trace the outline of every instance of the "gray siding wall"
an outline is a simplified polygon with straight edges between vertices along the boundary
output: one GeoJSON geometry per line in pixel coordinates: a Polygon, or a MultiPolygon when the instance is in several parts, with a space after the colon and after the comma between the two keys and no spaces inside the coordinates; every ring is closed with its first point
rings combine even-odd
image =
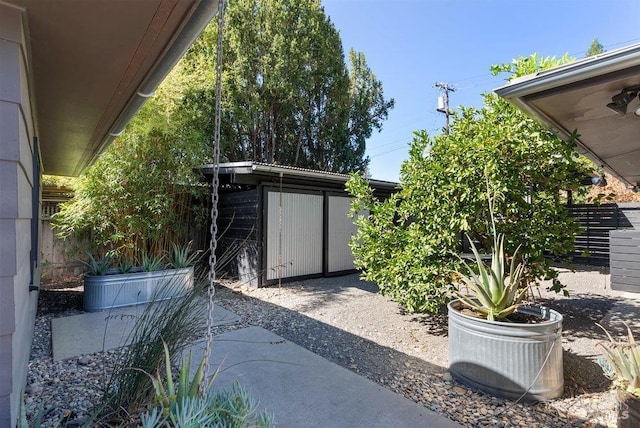
{"type": "MultiPolygon", "coordinates": [[[[33,201],[32,192],[33,188],[34,128],[28,80],[28,57],[23,28],[23,15],[21,11],[0,3],[0,426],[14,426],[18,416],[19,401],[25,384],[37,302],[37,292],[29,292],[32,279],[30,254],[31,248],[31,222],[33,203],[39,204],[39,200],[33,201]]],[[[39,285],[39,274],[37,270],[33,286],[39,285]]]]}

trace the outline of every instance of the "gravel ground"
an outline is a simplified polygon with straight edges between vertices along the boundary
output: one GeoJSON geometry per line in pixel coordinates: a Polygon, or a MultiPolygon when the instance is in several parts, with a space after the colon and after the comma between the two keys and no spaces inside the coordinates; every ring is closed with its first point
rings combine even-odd
{"type": "MultiPolygon", "coordinates": [[[[452,380],[447,371],[447,315],[408,314],[390,300],[377,294],[375,285],[358,280],[356,275],[311,280],[258,289],[249,289],[237,283],[226,283],[217,290],[215,303],[241,316],[241,322],[226,329],[242,328],[251,325],[261,326],[338,364],[364,376],[465,426],[477,427],[615,427],[615,398],[608,382],[595,362],[598,352],[594,344],[605,338],[594,322],[608,322],[607,314],[618,302],[633,302],[629,309],[636,311],[640,305],[628,295],[609,290],[607,272],[584,267],[574,273],[562,271],[561,277],[571,290],[571,298],[541,293],[542,302],[560,311],[565,316],[563,334],[565,392],[562,398],[547,403],[527,404],[493,398],[470,390],[452,380]]],[[[45,426],[52,426],[61,421],[75,421],[68,426],[76,426],[98,401],[104,376],[118,355],[118,351],[92,354],[54,363],[51,358],[50,339],[50,318],[81,313],[82,289],[75,283],[55,285],[41,293],[25,397],[27,413],[31,423],[40,413],[45,426]]]]}

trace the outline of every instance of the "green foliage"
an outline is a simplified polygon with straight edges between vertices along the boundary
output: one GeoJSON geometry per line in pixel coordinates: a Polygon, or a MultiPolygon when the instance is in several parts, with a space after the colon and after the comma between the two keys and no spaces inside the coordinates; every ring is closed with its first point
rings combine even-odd
{"type": "Polygon", "coordinates": [[[150,255],[145,252],[142,256],[142,261],[141,266],[143,271],[147,272],[151,272],[160,270],[164,268],[164,264],[165,256],[164,254],[156,255],[150,255]]]}
{"type": "Polygon", "coordinates": [[[125,274],[130,273],[133,268],[135,263],[133,258],[129,255],[128,254],[124,254],[118,258],[118,269],[120,273],[125,274]]]}
{"type": "Polygon", "coordinates": [[[205,145],[188,137],[180,124],[171,122],[167,117],[168,101],[164,101],[163,94],[159,89],[158,97],[147,102],[139,114],[127,128],[125,134],[117,139],[85,174],[76,180],[74,187],[75,197],[62,205],[60,212],[53,217],[52,224],[60,236],[87,237],[97,245],[93,252],[99,252],[99,248],[117,249],[120,254],[128,254],[132,258],[139,258],[142,252],[160,254],[168,250],[170,242],[187,242],[189,220],[196,224],[201,224],[205,217],[204,208],[191,203],[207,194],[207,187],[202,185],[193,168],[201,164],[207,152],[205,145]]]}
{"type": "Polygon", "coordinates": [[[182,400],[180,406],[176,406],[168,415],[164,416],[158,407],[141,414],[141,427],[145,428],[160,427],[219,427],[232,428],[255,427],[272,427],[271,417],[267,413],[256,414],[257,404],[241,386],[235,381],[231,391],[214,392],[211,388],[193,398],[187,397],[182,400]]]}
{"type": "Polygon", "coordinates": [[[177,385],[174,381],[171,366],[171,358],[167,345],[163,341],[164,349],[164,372],[158,367],[156,376],[149,375],[155,391],[155,398],[156,406],[150,411],[145,412],[141,417],[142,427],[200,427],[217,426],[224,427],[271,426],[271,421],[266,413],[255,415],[256,404],[240,385],[237,381],[230,392],[225,391],[214,393],[212,387],[217,371],[205,384],[204,380],[206,359],[202,359],[191,379],[190,376],[192,364],[191,355],[183,356],[179,369],[177,385]]]}
{"type": "Polygon", "coordinates": [[[597,346],[601,348],[606,362],[601,362],[605,374],[614,381],[614,385],[618,388],[640,398],[640,347],[635,341],[630,327],[625,323],[627,330],[628,338],[626,342],[615,341],[606,329],[599,325],[605,332],[609,339],[609,343],[598,343],[597,346]]]}
{"type": "MultiPolygon", "coordinates": [[[[108,418],[118,414],[125,419],[127,414],[135,413],[141,408],[154,400],[155,394],[153,383],[147,373],[153,373],[165,360],[165,346],[170,355],[180,355],[203,331],[202,321],[206,316],[206,306],[202,301],[201,294],[206,286],[205,281],[199,281],[192,289],[178,297],[168,300],[153,299],[145,308],[143,312],[137,319],[127,341],[130,345],[124,349],[122,357],[117,363],[107,381],[101,405],[97,412],[97,418],[108,418]]],[[[179,281],[168,283],[165,287],[180,286],[179,281]]]]}
{"type": "MultiPolygon", "coordinates": [[[[378,284],[382,293],[390,296],[412,311],[437,311],[447,301],[452,289],[452,279],[460,268],[461,238],[465,232],[483,248],[489,248],[492,240],[490,213],[487,206],[487,178],[494,196],[496,232],[504,235],[504,251],[509,258],[519,246],[526,266],[522,280],[524,286],[543,278],[552,280],[552,290],[563,291],[551,264],[553,259],[561,259],[571,254],[575,234],[580,229],[568,215],[560,192],[566,190],[579,191],[579,181],[589,170],[575,152],[573,139],[564,142],[495,94],[484,94],[484,108],[463,108],[455,116],[448,135],[429,136],[423,131],[416,132],[410,150],[410,158],[402,164],[400,192],[383,202],[378,201],[363,178],[353,175],[346,187],[355,198],[352,213],[369,211],[369,216],[357,218],[358,231],[351,242],[356,266],[362,270],[363,277],[378,284]]],[[[515,76],[559,64],[567,59],[557,60],[533,56],[491,68],[495,71],[508,72],[515,76]]]]}
{"type": "Polygon", "coordinates": [[[589,48],[586,53],[585,57],[588,57],[600,54],[604,52],[605,52],[603,45],[599,42],[597,38],[595,38],[592,42],[589,48]]]}
{"type": "Polygon", "coordinates": [[[201,251],[193,251],[191,247],[191,242],[182,247],[172,242],[172,246],[169,259],[170,259],[170,263],[175,269],[183,268],[195,265],[201,257],[201,251]]]}
{"type": "MultiPolygon", "coordinates": [[[[236,0],[228,4],[225,22],[222,137],[222,157],[228,161],[250,160],[344,172],[364,169],[369,160],[365,156],[365,141],[374,129],[380,129],[394,103],[384,98],[381,83],[370,70],[362,53],[350,52],[350,69],[346,65],[339,33],[326,15],[318,0],[236,0]]],[[[195,76],[181,106],[185,117],[190,117],[190,128],[212,132],[215,50],[217,34],[216,23],[212,23],[186,56],[184,70],[195,76]]]]}
{"type": "Polygon", "coordinates": [[[92,253],[86,253],[89,261],[80,260],[80,262],[86,265],[89,269],[89,275],[101,276],[106,274],[111,267],[113,263],[114,259],[112,252],[107,252],[102,259],[96,259],[92,253]]]}
{"type": "MultiPolygon", "coordinates": [[[[179,372],[177,388],[172,378],[171,365],[171,357],[166,343],[163,340],[164,356],[165,357],[164,364],[165,371],[164,378],[159,367],[156,376],[149,375],[155,391],[155,401],[162,409],[165,416],[172,412],[176,412],[183,403],[185,399],[193,399],[201,394],[201,385],[204,375],[204,369],[206,360],[202,359],[194,375],[193,379],[189,379],[192,364],[191,359],[191,353],[186,357],[183,356],[179,372]],[[164,384],[166,380],[166,387],[164,384]]],[[[207,387],[211,387],[211,382],[208,383],[207,387]]]]}

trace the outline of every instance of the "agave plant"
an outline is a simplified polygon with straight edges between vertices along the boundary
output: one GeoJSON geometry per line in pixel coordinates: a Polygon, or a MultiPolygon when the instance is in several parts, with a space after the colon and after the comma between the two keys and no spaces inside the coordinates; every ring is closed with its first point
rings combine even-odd
{"type": "MultiPolygon", "coordinates": [[[[165,415],[169,414],[170,411],[175,411],[175,406],[180,406],[186,398],[192,398],[196,397],[201,393],[200,389],[204,375],[205,359],[202,359],[192,379],[189,379],[192,363],[190,353],[186,358],[183,357],[180,368],[177,388],[173,381],[171,370],[171,360],[169,350],[167,345],[163,340],[165,363],[164,361],[166,386],[163,383],[163,378],[159,369],[157,376],[151,378],[155,393],[156,402],[161,406],[165,415]]],[[[211,385],[212,377],[207,385],[208,389],[211,385]]]]}
{"type": "Polygon", "coordinates": [[[172,242],[172,250],[170,254],[170,262],[173,267],[177,269],[191,266],[197,263],[201,255],[201,251],[193,251],[191,247],[191,242],[182,247],[172,242]]]}
{"type": "Polygon", "coordinates": [[[512,257],[508,274],[506,274],[507,259],[504,252],[504,234],[494,235],[494,243],[491,254],[491,265],[487,267],[473,242],[469,239],[475,259],[475,271],[466,262],[462,262],[469,273],[468,275],[457,272],[459,279],[466,287],[471,296],[464,294],[457,289],[454,293],[461,303],[475,311],[482,314],[490,321],[503,319],[515,311],[526,294],[526,288],[521,288],[521,281],[524,270],[524,263],[517,263],[519,246],[512,257]]]}
{"type": "Polygon", "coordinates": [[[80,260],[80,262],[88,266],[90,275],[98,276],[105,275],[111,267],[114,259],[113,252],[110,251],[105,254],[104,258],[100,259],[96,259],[92,254],[88,252],[86,253],[88,257],[89,261],[80,260]]]}
{"type": "MultiPolygon", "coordinates": [[[[517,247],[512,257],[508,274],[506,273],[507,259],[504,250],[504,234],[497,234],[492,197],[488,195],[488,204],[493,235],[493,245],[491,253],[491,265],[487,267],[471,238],[467,234],[475,259],[475,270],[470,267],[463,259],[462,263],[469,274],[456,272],[459,279],[466,287],[471,296],[462,293],[458,290],[454,291],[454,295],[459,298],[460,302],[475,311],[482,314],[490,321],[504,319],[516,310],[526,294],[527,288],[522,286],[525,267],[523,262],[518,263],[518,252],[522,246],[517,247]]],[[[490,185],[487,177],[487,194],[490,195],[490,185]]]]}
{"type": "Polygon", "coordinates": [[[164,267],[163,263],[164,261],[164,255],[152,256],[145,252],[142,256],[142,270],[146,272],[151,272],[163,269],[164,267]]]}
{"type": "Polygon", "coordinates": [[[596,344],[602,349],[603,353],[604,361],[599,361],[606,376],[613,380],[615,386],[620,389],[631,394],[640,400],[640,347],[635,341],[630,327],[625,323],[627,330],[628,338],[626,342],[615,341],[606,329],[598,324],[598,326],[604,330],[610,341],[596,344]]]}

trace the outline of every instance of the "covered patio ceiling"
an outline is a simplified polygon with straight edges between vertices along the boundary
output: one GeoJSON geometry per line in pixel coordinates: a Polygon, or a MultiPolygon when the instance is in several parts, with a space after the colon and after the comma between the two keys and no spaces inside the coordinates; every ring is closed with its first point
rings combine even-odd
{"type": "Polygon", "coordinates": [[[505,86],[494,90],[498,95],[509,100],[526,113],[537,119],[562,138],[568,138],[575,129],[580,136],[577,149],[595,163],[633,188],[637,190],[640,183],[640,116],[633,113],[640,107],[637,93],[629,99],[626,114],[619,114],[606,106],[613,102],[613,98],[625,89],[640,85],[640,43],[566,65],[516,79],[505,86]]]}
{"type": "Polygon", "coordinates": [[[32,105],[41,152],[44,174],[77,175],[90,165],[124,127],[205,27],[217,11],[219,0],[1,0],[22,10],[28,32],[25,36],[31,67],[28,71],[32,105]]]}

